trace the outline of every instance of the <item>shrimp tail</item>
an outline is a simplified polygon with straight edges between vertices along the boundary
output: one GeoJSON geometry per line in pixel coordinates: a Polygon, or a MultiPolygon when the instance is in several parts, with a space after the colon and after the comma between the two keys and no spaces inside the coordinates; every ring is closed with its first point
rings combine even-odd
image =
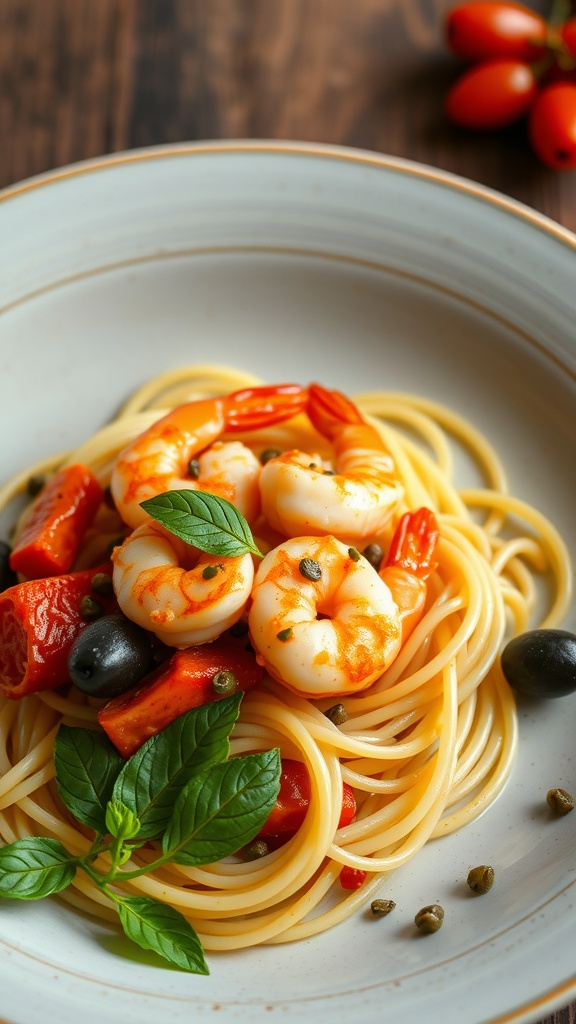
{"type": "Polygon", "coordinates": [[[397,526],[391,542],[385,566],[401,568],[423,580],[427,579],[437,566],[435,555],[439,537],[439,527],[434,513],[425,506],[417,510],[408,512],[402,516],[397,526]]]}
{"type": "Polygon", "coordinates": [[[366,423],[363,416],[355,404],[344,394],[336,390],[329,390],[316,383],[312,383],[309,387],[309,399],[306,411],[314,427],[325,437],[332,441],[341,431],[343,425],[354,425],[366,423]]]}
{"type": "Polygon", "coordinates": [[[296,384],[279,385],[245,388],[231,393],[223,399],[226,429],[230,431],[250,431],[292,418],[305,409],[308,402],[308,390],[296,384]]]}

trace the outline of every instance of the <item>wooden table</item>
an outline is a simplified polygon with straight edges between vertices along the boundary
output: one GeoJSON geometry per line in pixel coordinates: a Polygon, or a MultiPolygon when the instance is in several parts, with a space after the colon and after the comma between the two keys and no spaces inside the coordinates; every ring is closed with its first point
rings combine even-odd
{"type": "MultiPolygon", "coordinates": [[[[71,162],[129,148],[189,140],[227,138],[271,138],[344,144],[408,158],[462,175],[507,194],[576,231],[576,172],[553,172],[541,166],[529,149],[523,124],[504,133],[480,135],[459,131],[446,124],[442,101],[460,66],[443,44],[442,21],[453,0],[0,0],[0,187],[71,162]]],[[[546,1019],[549,1024],[575,1024],[576,1003],[546,1019]]],[[[527,0],[533,8],[547,14],[548,0],[527,0]]]]}

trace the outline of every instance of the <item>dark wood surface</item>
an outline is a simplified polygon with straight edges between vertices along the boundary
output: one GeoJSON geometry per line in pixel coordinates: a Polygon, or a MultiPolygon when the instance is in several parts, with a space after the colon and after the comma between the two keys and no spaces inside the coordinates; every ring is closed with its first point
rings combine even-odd
{"type": "MultiPolygon", "coordinates": [[[[529,148],[523,124],[505,132],[480,135],[458,131],[447,124],[443,112],[444,95],[461,67],[444,46],[442,23],[454,0],[0,0],[0,188],[64,164],[120,150],[163,143],[216,138],[270,138],[343,144],[412,159],[465,176],[519,200],[576,232],[576,172],[554,172],[541,166],[529,148]]],[[[547,1024],[576,1024],[576,1003],[546,1018],[547,1024]]],[[[547,15],[547,0],[528,0],[529,6],[547,15]]]]}

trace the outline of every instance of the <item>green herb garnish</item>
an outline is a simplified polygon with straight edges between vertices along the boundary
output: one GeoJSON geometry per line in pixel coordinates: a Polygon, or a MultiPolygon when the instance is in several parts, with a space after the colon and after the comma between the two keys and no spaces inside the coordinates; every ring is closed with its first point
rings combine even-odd
{"type": "Polygon", "coordinates": [[[248,523],[239,511],[225,499],[204,491],[183,489],[165,492],[141,503],[142,508],[169,531],[187,543],[207,553],[229,557],[250,553],[263,556],[255,543],[248,523]]]}
{"type": "Polygon", "coordinates": [[[83,870],[97,887],[115,903],[125,934],[144,949],[152,950],[171,963],[191,973],[209,974],[199,937],[183,915],[171,906],[147,897],[123,895],[118,887],[167,863],[191,865],[209,864],[237,852],[257,835],[273,809],[279,791],[280,757],[278,749],[229,759],[229,736],[238,715],[242,694],[238,693],[198,707],[180,716],[125,761],[106,737],[93,730],[60,725],[55,742],[56,786],[65,805],[78,821],[96,832],[89,851],[81,856],[72,855],[58,839],[31,837],[15,841],[0,850],[0,897],[35,900],[61,892],[74,880],[77,870],[83,870]],[[158,843],[158,858],[140,867],[128,864],[140,847],[151,841],[158,843]]]}

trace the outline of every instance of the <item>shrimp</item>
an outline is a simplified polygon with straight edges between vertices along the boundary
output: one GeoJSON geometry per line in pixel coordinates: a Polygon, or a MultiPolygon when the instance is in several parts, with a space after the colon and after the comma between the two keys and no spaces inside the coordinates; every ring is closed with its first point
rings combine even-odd
{"type": "Polygon", "coordinates": [[[152,633],[166,645],[179,648],[199,645],[214,639],[241,618],[250,596],[254,575],[254,563],[250,554],[231,557],[215,557],[202,552],[179,539],[154,520],[150,520],[134,531],[113,553],[113,586],[119,606],[128,618],[152,633]]]}
{"type": "Polygon", "coordinates": [[[304,407],[308,393],[298,385],[285,385],[248,388],[224,396],[189,402],[170,411],[125,447],[118,457],[112,471],[110,489],[115,505],[124,522],[134,528],[147,521],[147,514],[141,507],[141,502],[170,490],[186,488],[208,491],[228,500],[251,522],[258,513],[260,505],[258,481],[261,470],[260,462],[252,450],[238,441],[221,441],[222,434],[257,429],[292,417],[304,407]]]}
{"type": "Polygon", "coordinates": [[[386,564],[379,573],[356,549],[347,546],[332,535],[290,538],[266,555],[256,571],[248,620],[250,637],[258,659],[272,677],[300,696],[308,698],[320,698],[351,694],[366,689],[391,665],[425,608],[427,581],[435,566],[434,554],[438,539],[438,529],[435,517],[427,508],[402,517],[393,538],[386,564]]]}
{"type": "Polygon", "coordinates": [[[308,416],[318,431],[333,444],[336,472],[318,456],[295,450],[285,452],[268,461],[260,474],[260,489],[263,513],[271,526],[287,537],[333,534],[351,543],[359,543],[381,531],[385,527],[403,496],[403,485],[394,475],[394,462],[375,427],[366,421],[356,406],[340,392],[329,391],[317,384],[311,384],[309,390],[308,416]]]}

